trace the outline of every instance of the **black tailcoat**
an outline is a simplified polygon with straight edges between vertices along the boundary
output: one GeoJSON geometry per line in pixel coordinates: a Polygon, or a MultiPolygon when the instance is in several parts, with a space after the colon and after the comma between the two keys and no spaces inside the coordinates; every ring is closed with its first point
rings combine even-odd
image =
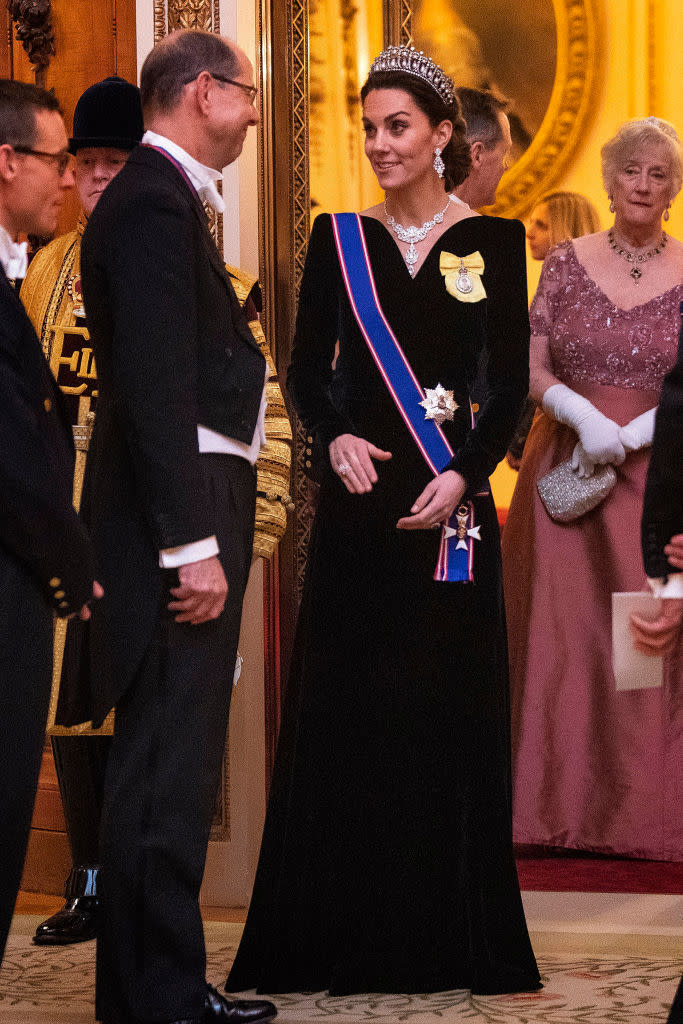
{"type": "Polygon", "coordinates": [[[145,145],[134,152],[99,201],[82,239],[81,266],[86,313],[98,371],[98,409],[87,466],[82,509],[91,527],[106,596],[92,626],[91,711],[96,724],[116,705],[115,731],[107,767],[100,843],[103,913],[97,952],[97,1016],[111,1024],[140,1020],[189,1020],[202,1016],[205,994],[204,942],[198,898],[222,762],[242,604],[252,552],[256,479],[254,467],[238,456],[198,453],[197,424],[239,441],[252,442],[265,380],[265,361],[249,329],[208,228],[204,209],[185,175],[163,154],[145,145]],[[219,619],[196,626],[176,623],[166,606],[178,573],[159,568],[159,551],[216,536],[229,589],[225,607],[219,619]]]}
{"type": "Polygon", "coordinates": [[[79,610],[92,596],[94,557],[88,537],[73,508],[71,489],[74,459],[72,432],[65,404],[45,361],[37,337],[19,299],[0,268],[0,733],[0,818],[3,830],[3,852],[0,876],[0,958],[3,949],[20,880],[42,753],[52,671],[52,612],[64,616],[79,610]]]}
{"type": "Polygon", "coordinates": [[[99,378],[98,411],[88,460],[82,509],[92,531],[106,594],[92,623],[92,645],[97,664],[92,674],[92,717],[99,723],[124,692],[141,663],[158,611],[162,582],[158,551],[217,534],[215,514],[204,478],[197,443],[197,423],[247,443],[251,441],[258,415],[266,364],[249,329],[208,227],[206,214],[195,192],[168,158],[147,146],[138,148],[108,188],[90,218],[83,238],[81,264],[84,296],[99,378]]]}
{"type": "Polygon", "coordinates": [[[647,477],[641,528],[643,555],[646,573],[651,578],[665,577],[673,570],[662,550],[672,536],[683,532],[683,326],[682,322],[677,362],[664,380],[657,413],[652,451],[647,477]]]}

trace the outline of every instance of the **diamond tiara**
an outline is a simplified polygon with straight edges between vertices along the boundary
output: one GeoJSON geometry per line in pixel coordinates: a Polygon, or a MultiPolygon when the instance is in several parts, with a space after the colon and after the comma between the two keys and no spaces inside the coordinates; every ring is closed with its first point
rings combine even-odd
{"type": "Polygon", "coordinates": [[[448,107],[452,104],[455,96],[453,80],[440,67],[421,51],[416,51],[414,47],[405,45],[397,46],[392,45],[381,52],[372,62],[369,72],[369,77],[378,72],[388,72],[401,71],[422,79],[434,89],[448,107]]]}

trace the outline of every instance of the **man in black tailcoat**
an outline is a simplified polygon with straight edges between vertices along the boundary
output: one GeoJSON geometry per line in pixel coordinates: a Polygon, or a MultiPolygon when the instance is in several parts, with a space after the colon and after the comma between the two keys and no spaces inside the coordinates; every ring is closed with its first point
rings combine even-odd
{"type": "MultiPolygon", "coordinates": [[[[683,632],[683,302],[680,309],[682,319],[677,362],[665,379],[657,412],[651,457],[648,469],[641,527],[642,550],[645,569],[653,592],[662,599],[661,611],[655,620],[647,620],[635,615],[630,619],[636,648],[655,657],[670,653],[682,642],[683,632]]],[[[682,977],[667,1020],[669,1024],[683,1024],[683,981],[682,977]]],[[[673,806],[670,813],[679,814],[681,809],[673,806]]]]}
{"type": "Polygon", "coordinates": [[[228,1000],[206,985],[204,940],[198,899],[224,747],[243,596],[252,555],[256,458],[263,439],[265,361],[249,329],[208,227],[202,200],[223,209],[216,185],[221,168],[238,158],[249,127],[257,123],[252,65],[241,50],[216,35],[178,31],[153,49],[142,68],[141,91],[147,133],[93,211],[82,241],[81,266],[85,307],[98,370],[98,409],[86,473],[83,510],[92,532],[106,595],[92,623],[91,711],[95,725],[115,706],[116,724],[106,775],[101,841],[102,919],[97,951],[97,1017],[107,1024],[270,1020],[277,1012],[271,1002],[228,1000]]]}
{"type": "Polygon", "coordinates": [[[2,79],[0,83],[0,732],[0,819],[2,830],[2,870],[0,874],[0,960],[3,952],[21,876],[41,760],[51,684],[53,615],[89,617],[88,601],[101,590],[94,582],[94,556],[90,542],[73,508],[71,485],[74,463],[73,437],[66,406],[46,363],[39,342],[15,290],[26,269],[26,245],[17,241],[20,234],[52,235],[65,192],[73,186],[65,129],[56,97],[34,86],[2,79]]]}
{"type": "MultiPolygon", "coordinates": [[[[115,75],[88,87],[76,103],[69,149],[74,157],[75,184],[81,208],[76,227],[44,247],[33,258],[19,295],[39,338],[54,375],[68,403],[78,445],[73,499],[78,506],[87,452],[90,422],[95,412],[97,382],[81,292],[80,257],[82,236],[88,219],[108,183],[113,179],[141,138],[144,131],[139,89],[115,75]]],[[[61,945],[95,938],[98,914],[99,828],[109,736],[52,735],[52,747],[73,864],[66,883],[64,907],[37,926],[33,941],[42,945],[61,945]]],[[[55,663],[65,680],[64,691],[71,695],[68,709],[57,699],[55,722],[59,726],[78,720],[75,680],[66,681],[71,672],[77,671],[79,654],[87,627],[76,621],[69,624],[66,648],[63,635],[56,634],[55,663]]]]}
{"type": "Polygon", "coordinates": [[[682,322],[677,362],[665,379],[658,407],[651,455],[647,477],[641,527],[642,551],[645,570],[654,594],[662,599],[661,611],[655,620],[649,621],[633,615],[632,627],[636,640],[636,647],[645,653],[659,655],[672,652],[683,631],[683,326],[682,322]]]}

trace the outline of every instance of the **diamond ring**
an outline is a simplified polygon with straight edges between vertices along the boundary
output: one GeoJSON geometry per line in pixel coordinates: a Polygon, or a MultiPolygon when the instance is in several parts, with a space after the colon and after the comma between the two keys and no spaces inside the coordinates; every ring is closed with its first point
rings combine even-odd
{"type": "Polygon", "coordinates": [[[347,464],[343,463],[338,466],[337,472],[341,476],[345,476],[349,472],[350,468],[347,464]]]}

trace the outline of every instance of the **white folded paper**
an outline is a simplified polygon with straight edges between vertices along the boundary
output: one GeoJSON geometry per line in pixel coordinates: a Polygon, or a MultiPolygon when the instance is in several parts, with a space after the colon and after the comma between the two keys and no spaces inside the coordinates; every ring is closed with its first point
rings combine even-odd
{"type": "Polygon", "coordinates": [[[629,626],[630,614],[635,613],[645,618],[655,619],[661,607],[661,601],[648,592],[612,593],[612,642],[613,670],[616,682],[616,691],[623,691],[663,686],[663,660],[661,656],[657,657],[643,654],[634,649],[634,638],[629,626]]]}

